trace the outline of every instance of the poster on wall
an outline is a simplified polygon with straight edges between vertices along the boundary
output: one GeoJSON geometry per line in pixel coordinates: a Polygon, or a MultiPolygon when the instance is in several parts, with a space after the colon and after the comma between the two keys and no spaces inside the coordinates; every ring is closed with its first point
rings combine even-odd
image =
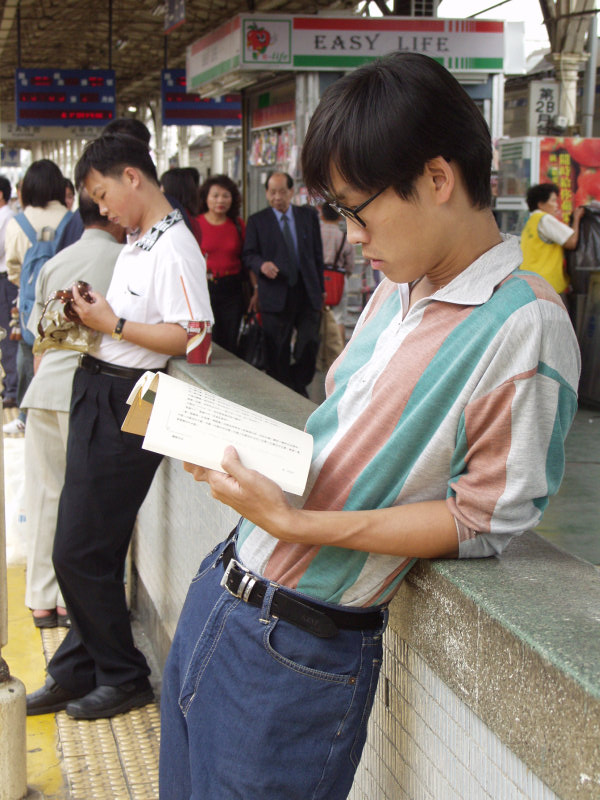
{"type": "Polygon", "coordinates": [[[295,165],[292,164],[294,151],[296,146],[296,134],[295,125],[291,124],[280,129],[267,129],[253,133],[250,145],[249,162],[251,166],[276,166],[293,175],[295,171],[295,165]]]}
{"type": "Polygon", "coordinates": [[[571,137],[546,137],[540,141],[540,174],[539,182],[552,182],[560,187],[560,208],[563,221],[567,222],[575,208],[587,204],[593,200],[600,201],[600,139],[587,139],[571,137]]]}

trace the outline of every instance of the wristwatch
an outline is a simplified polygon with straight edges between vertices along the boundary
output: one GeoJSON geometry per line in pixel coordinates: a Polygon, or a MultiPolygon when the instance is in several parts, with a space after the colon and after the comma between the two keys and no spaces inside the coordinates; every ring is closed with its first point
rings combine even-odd
{"type": "Polygon", "coordinates": [[[123,327],[126,321],[124,318],[120,318],[117,323],[114,330],[111,335],[113,339],[120,341],[123,337],[123,327]]]}

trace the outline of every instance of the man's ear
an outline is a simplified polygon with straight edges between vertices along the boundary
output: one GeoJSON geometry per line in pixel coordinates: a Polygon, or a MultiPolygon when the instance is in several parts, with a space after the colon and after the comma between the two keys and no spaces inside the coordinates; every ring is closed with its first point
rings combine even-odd
{"type": "Polygon", "coordinates": [[[140,172],[137,168],[130,166],[126,166],[123,171],[122,176],[123,180],[134,188],[138,188],[141,182],[141,177],[140,172]]]}
{"type": "Polygon", "coordinates": [[[450,162],[440,156],[430,160],[426,163],[425,172],[426,176],[430,179],[430,185],[433,191],[434,201],[438,204],[442,204],[448,202],[452,195],[455,186],[456,178],[450,162]]]}

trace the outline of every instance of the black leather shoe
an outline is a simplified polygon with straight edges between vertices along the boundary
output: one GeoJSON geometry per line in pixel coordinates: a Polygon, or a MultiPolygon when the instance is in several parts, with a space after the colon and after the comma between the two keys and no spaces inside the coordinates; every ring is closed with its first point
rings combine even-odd
{"type": "Polygon", "coordinates": [[[89,719],[109,718],[116,715],[145,705],[154,701],[154,694],[148,681],[137,683],[128,683],[117,686],[100,685],[84,697],[68,704],[65,709],[69,716],[76,719],[89,719]]]}
{"type": "Polygon", "coordinates": [[[48,676],[45,685],[40,689],[28,695],[26,699],[27,712],[27,716],[39,715],[58,712],[66,708],[69,702],[81,697],[83,695],[68,690],[61,687],[52,677],[48,676]]]}

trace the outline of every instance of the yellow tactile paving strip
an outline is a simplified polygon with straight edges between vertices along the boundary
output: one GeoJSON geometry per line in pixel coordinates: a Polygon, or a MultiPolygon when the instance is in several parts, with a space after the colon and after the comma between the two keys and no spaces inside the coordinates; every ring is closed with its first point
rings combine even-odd
{"type": "MultiPolygon", "coordinates": [[[[71,719],[64,711],[56,715],[60,748],[62,752],[62,766],[67,779],[71,800],[153,800],[158,797],[158,761],[160,726],[159,710],[155,703],[106,720],[87,721],[71,719]]],[[[41,631],[46,661],[50,659],[66,634],[66,628],[55,628],[41,631]]]]}
{"type": "MultiPolygon", "coordinates": [[[[24,683],[27,691],[32,691],[43,685],[45,661],[42,650],[40,634],[31,621],[31,612],[23,604],[25,588],[25,564],[11,564],[7,571],[8,599],[8,642],[1,652],[8,665],[12,675],[24,683]]],[[[52,715],[28,717],[26,731],[28,796],[53,800],[67,800],[65,780],[61,768],[58,747],[58,732],[52,715]]]]}
{"type": "MultiPolygon", "coordinates": [[[[28,785],[42,793],[41,798],[63,800],[156,800],[158,796],[158,759],[160,728],[158,704],[151,704],[143,708],[105,720],[89,721],[73,720],[63,712],[55,715],[56,727],[51,714],[28,719],[28,785]],[[40,725],[46,728],[45,737],[31,738],[40,725]],[[58,761],[62,770],[57,781],[58,761]]],[[[12,619],[19,629],[14,629],[13,646],[39,652],[32,659],[43,661],[40,651],[43,647],[45,662],[49,660],[66,634],[66,628],[39,630],[34,628],[29,611],[23,607],[24,587],[24,569],[21,565],[9,568],[9,609],[13,609],[12,619]]],[[[27,690],[32,691],[43,683],[41,662],[35,673],[26,680],[27,690]]],[[[13,672],[18,678],[17,665],[13,659],[13,672]]],[[[11,641],[11,624],[9,619],[9,646],[11,641]]]]}

